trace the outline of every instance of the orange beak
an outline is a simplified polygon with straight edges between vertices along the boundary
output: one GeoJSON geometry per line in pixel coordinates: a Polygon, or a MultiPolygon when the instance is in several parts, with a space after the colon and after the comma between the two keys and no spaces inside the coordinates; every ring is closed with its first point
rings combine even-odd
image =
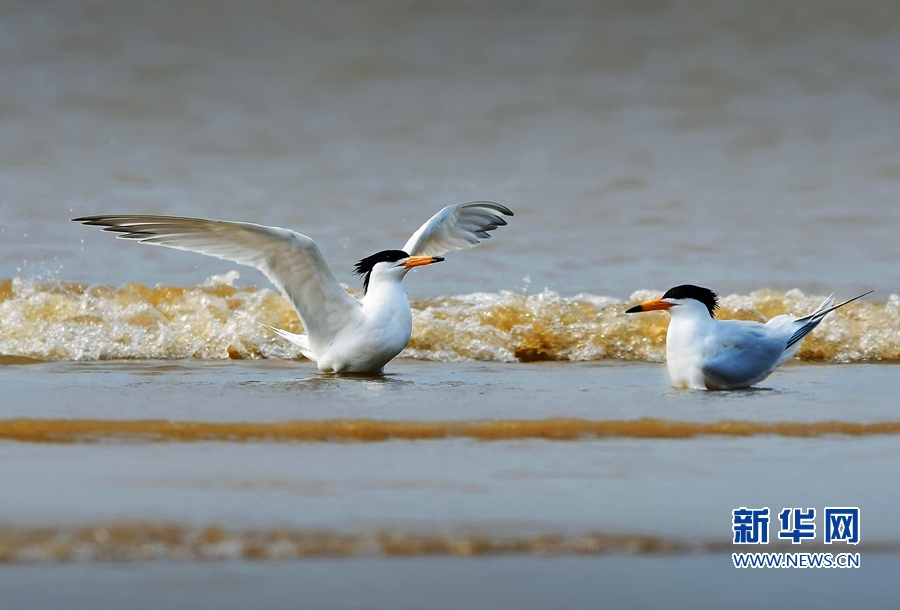
{"type": "Polygon", "coordinates": [[[640,304],[627,310],[626,313],[633,313],[660,310],[667,310],[675,305],[672,303],[664,302],[661,297],[640,304]]]}
{"type": "Polygon", "coordinates": [[[428,265],[434,263],[441,262],[445,260],[443,257],[431,256],[411,256],[403,264],[404,268],[410,269],[414,267],[428,265]]]}

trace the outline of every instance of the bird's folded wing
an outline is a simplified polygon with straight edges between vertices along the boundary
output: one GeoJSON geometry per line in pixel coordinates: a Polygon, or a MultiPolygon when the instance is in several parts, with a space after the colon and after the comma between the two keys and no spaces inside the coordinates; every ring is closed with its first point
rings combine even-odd
{"type": "Polygon", "coordinates": [[[347,294],[335,278],[314,241],[307,236],[285,229],[254,224],[174,217],[141,215],[77,217],[74,221],[89,225],[103,227],[105,231],[120,233],[119,237],[147,244],[191,251],[255,267],[260,270],[288,297],[299,316],[312,346],[316,347],[328,344],[339,329],[351,324],[363,315],[359,301],[347,294]]]}
{"type": "Polygon", "coordinates": [[[746,322],[718,334],[715,340],[708,340],[706,348],[706,356],[702,370],[704,376],[718,385],[734,387],[752,383],[773,370],[784,350],[784,339],[770,335],[762,324],[746,322]]]}
{"type": "Polygon", "coordinates": [[[414,233],[402,250],[411,256],[438,256],[450,251],[474,247],[482,240],[490,237],[489,232],[507,224],[501,215],[513,216],[512,212],[501,204],[483,201],[474,201],[445,207],[431,218],[414,233]]]}

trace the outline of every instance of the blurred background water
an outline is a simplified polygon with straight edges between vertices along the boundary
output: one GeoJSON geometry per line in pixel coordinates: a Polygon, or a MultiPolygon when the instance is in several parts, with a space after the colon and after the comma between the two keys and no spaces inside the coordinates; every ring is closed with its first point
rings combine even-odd
{"type": "MultiPolygon", "coordinates": [[[[233,266],[164,251],[133,251],[65,221],[88,213],[147,212],[255,221],[293,228],[316,238],[344,282],[354,261],[378,249],[398,247],[435,209],[474,198],[501,201],[517,211],[513,226],[482,251],[457,255],[437,272],[415,274],[410,292],[430,296],[479,290],[548,288],[568,295],[584,292],[625,298],[638,288],[662,289],[688,281],[742,294],[759,288],[897,292],[900,164],[900,5],[886,1],[710,2],[622,1],[588,2],[163,2],[5,2],[1,6],[0,107],[0,268],[5,276],[37,274],[87,282],[192,284],[233,266]]],[[[248,271],[243,280],[260,285],[264,280],[248,271]]]]}
{"type": "MultiPolygon", "coordinates": [[[[624,320],[620,305],[634,295],[691,282],[738,295],[727,301],[728,314],[752,319],[815,307],[814,295],[849,297],[875,287],[874,301],[834,316],[807,340],[802,357],[842,363],[898,359],[900,256],[900,4],[889,0],[502,2],[450,1],[4,1],[0,6],[0,290],[3,418],[134,420],[261,421],[383,417],[407,420],[579,418],[602,421],[651,417],[681,421],[895,421],[897,386],[894,365],[787,366],[756,392],[718,395],[670,392],[661,363],[511,364],[515,359],[661,359],[665,317],[624,320]],[[352,263],[377,250],[400,247],[416,228],[443,205],[476,199],[499,200],[517,214],[485,244],[407,278],[418,325],[408,356],[451,361],[433,364],[400,360],[384,383],[322,378],[256,327],[258,319],[289,324],[287,304],[275,302],[262,275],[244,267],[234,289],[230,262],[125,243],[67,221],[92,213],[157,213],[261,222],[301,231],[317,240],[340,281],[353,285],[352,263]],[[191,358],[174,365],[155,362],[22,364],[27,359],[191,358]],[[260,356],[267,362],[209,364],[197,359],[260,356]],[[463,348],[433,339],[463,336],[463,348]]],[[[520,592],[521,573],[568,578],[568,594],[553,600],[558,607],[595,607],[598,574],[628,573],[608,582],[612,605],[720,607],[742,586],[770,596],[766,604],[845,604],[854,585],[864,606],[892,607],[884,581],[897,562],[894,473],[900,462],[896,437],[738,438],[495,441],[392,441],[384,444],[150,443],[134,438],[52,445],[3,440],[0,481],[14,500],[0,503],[0,561],[54,562],[79,553],[73,528],[85,527],[99,557],[117,523],[171,520],[190,533],[211,524],[237,530],[220,540],[238,558],[241,528],[329,528],[357,536],[383,526],[444,535],[462,526],[529,537],[538,555],[545,535],[582,536],[587,534],[657,536],[648,557],[575,561],[523,557],[504,563],[307,563],[309,597],[362,608],[380,570],[432,570],[458,584],[442,601],[473,607],[467,585],[488,578],[479,591],[520,592]],[[652,554],[693,540],[730,547],[729,509],[767,503],[772,506],[861,505],[866,542],[889,545],[864,556],[860,576],[736,575],[726,555],[662,558],[652,554]],[[369,583],[348,592],[333,588],[348,571],[369,583]]],[[[161,567],[155,572],[3,566],[0,580],[14,604],[99,607],[120,575],[150,597],[162,591],[197,608],[211,588],[238,593],[245,582],[275,581],[258,599],[294,599],[296,569],[257,566],[161,567]]],[[[408,599],[435,606],[425,584],[408,599]]],[[[542,598],[523,595],[515,605],[532,608],[542,598]]],[[[221,604],[247,604],[225,593],[221,604]]]]}

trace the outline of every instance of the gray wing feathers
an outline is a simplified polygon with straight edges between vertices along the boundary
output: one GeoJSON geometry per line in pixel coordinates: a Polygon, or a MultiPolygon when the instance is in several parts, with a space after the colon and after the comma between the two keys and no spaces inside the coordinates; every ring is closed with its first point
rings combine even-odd
{"type": "Polygon", "coordinates": [[[437,213],[417,230],[404,246],[403,251],[412,256],[438,256],[448,252],[472,247],[490,237],[489,232],[507,224],[506,220],[500,215],[513,216],[512,211],[497,202],[476,201],[446,207],[437,213]]]}
{"type": "Polygon", "coordinates": [[[716,386],[725,388],[746,387],[765,378],[777,367],[777,363],[784,350],[783,341],[769,335],[762,325],[751,326],[742,324],[741,332],[723,338],[714,348],[716,353],[707,359],[702,371],[703,375],[716,386]]]}
{"type": "Polygon", "coordinates": [[[708,355],[702,371],[709,384],[722,388],[746,387],[762,380],[797,352],[801,342],[830,312],[871,293],[871,291],[836,305],[833,295],[824,300],[814,312],[802,318],[796,319],[789,315],[775,316],[764,325],[737,321],[724,321],[714,343],[710,342],[706,347],[708,355]]]}
{"type": "Polygon", "coordinates": [[[87,225],[104,227],[105,231],[120,233],[119,237],[148,244],[196,252],[255,267],[264,273],[290,300],[310,338],[313,348],[331,341],[337,331],[355,316],[361,316],[359,301],[347,294],[334,277],[315,242],[304,235],[285,229],[254,224],[174,217],[132,215],[128,216],[96,216],[73,219],[87,225]]]}

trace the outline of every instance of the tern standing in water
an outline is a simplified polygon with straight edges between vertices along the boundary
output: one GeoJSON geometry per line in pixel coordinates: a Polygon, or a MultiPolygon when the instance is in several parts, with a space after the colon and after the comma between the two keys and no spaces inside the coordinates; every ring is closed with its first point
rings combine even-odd
{"type": "Polygon", "coordinates": [[[728,320],[716,320],[714,316],[718,305],[718,296],[709,289],[691,285],[681,285],[668,290],[663,296],[628,309],[626,314],[665,309],[671,316],[666,341],[667,366],[673,383],[676,387],[697,389],[724,390],[747,388],[765,379],[781,365],[796,354],[804,337],[818,325],[828,313],[871,293],[871,291],[837,305],[832,297],[828,298],[810,315],[799,319],[787,314],[774,317],[765,324],[752,321],[728,320]]]}
{"type": "Polygon", "coordinates": [[[119,238],[132,239],[141,243],[196,252],[255,267],[264,273],[288,299],[301,320],[306,334],[300,335],[267,326],[270,330],[299,347],[305,356],[316,362],[321,372],[381,373],[384,366],[406,347],[411,337],[412,319],[409,303],[401,282],[411,268],[443,261],[442,253],[472,247],[489,237],[489,232],[507,223],[501,215],[514,216],[509,209],[499,203],[476,201],[445,207],[417,230],[401,250],[385,250],[361,259],[354,272],[364,277],[365,294],[361,300],[350,296],[336,280],[315,242],[307,236],[286,229],[249,223],[148,215],[105,215],[81,217],[72,220],[121,234],[119,238]]]}

